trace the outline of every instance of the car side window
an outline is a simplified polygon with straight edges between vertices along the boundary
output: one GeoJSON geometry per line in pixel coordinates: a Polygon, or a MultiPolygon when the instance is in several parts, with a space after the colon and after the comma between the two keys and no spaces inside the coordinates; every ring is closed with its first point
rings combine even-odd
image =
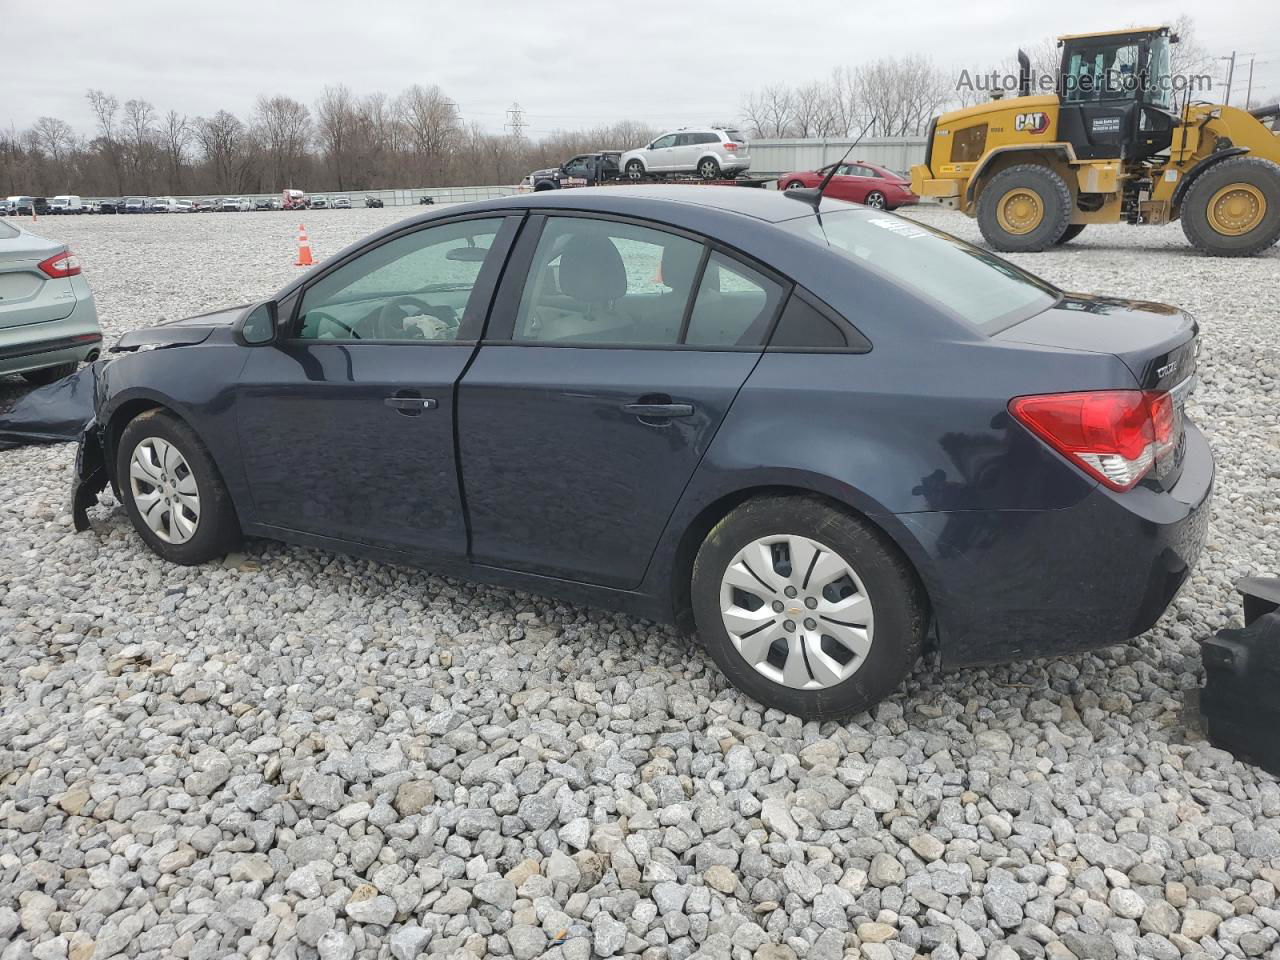
{"type": "Polygon", "coordinates": [[[723,347],[728,346],[755,346],[764,342],[783,294],[782,286],[749,267],[717,252],[712,254],[704,271],[684,342],[691,346],[723,347]]]}
{"type": "Polygon", "coordinates": [[[470,296],[502,222],[501,218],[462,221],[418,230],[382,244],[328,274],[307,289],[300,305],[297,337],[306,340],[333,341],[455,341],[470,296]]]}
{"type": "Polygon", "coordinates": [[[681,236],[631,224],[586,218],[552,217],[547,220],[532,260],[517,313],[513,335],[515,341],[602,345],[674,345],[679,342],[682,324],[703,252],[703,245],[681,236]]]}
{"type": "Polygon", "coordinates": [[[673,146],[676,140],[676,135],[672,134],[660,138],[653,142],[652,149],[661,149],[673,146]]]}
{"type": "Polygon", "coordinates": [[[681,134],[676,136],[674,143],[674,146],[687,146],[697,142],[693,135],[687,134],[681,134]]]}

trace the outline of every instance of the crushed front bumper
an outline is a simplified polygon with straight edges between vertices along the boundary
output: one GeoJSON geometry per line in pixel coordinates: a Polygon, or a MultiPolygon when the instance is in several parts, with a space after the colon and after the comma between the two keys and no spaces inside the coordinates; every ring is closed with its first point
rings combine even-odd
{"type": "Polygon", "coordinates": [[[95,421],[90,421],[79,441],[72,483],[71,500],[74,527],[78,532],[90,529],[88,509],[98,503],[98,496],[106,487],[109,481],[101,436],[95,421]]]}

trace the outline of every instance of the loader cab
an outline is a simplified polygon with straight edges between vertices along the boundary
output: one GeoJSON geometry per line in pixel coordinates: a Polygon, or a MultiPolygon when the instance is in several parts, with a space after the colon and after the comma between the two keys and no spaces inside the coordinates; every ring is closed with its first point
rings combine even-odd
{"type": "Polygon", "coordinates": [[[1072,35],[1059,38],[1062,55],[1059,77],[1059,138],[1071,143],[1079,159],[1121,159],[1127,162],[1138,162],[1168,149],[1178,115],[1172,92],[1170,45],[1178,40],[1166,26],[1095,34],[1072,35]]]}

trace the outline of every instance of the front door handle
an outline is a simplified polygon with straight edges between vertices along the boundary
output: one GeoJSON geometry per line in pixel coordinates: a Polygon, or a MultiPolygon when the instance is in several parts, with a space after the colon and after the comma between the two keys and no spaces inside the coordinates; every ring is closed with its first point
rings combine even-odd
{"type": "Polygon", "coordinates": [[[622,412],[645,419],[666,419],[692,416],[694,412],[693,404],[683,403],[651,403],[638,402],[622,404],[622,412]]]}
{"type": "Polygon", "coordinates": [[[412,416],[417,416],[426,410],[435,409],[438,404],[434,398],[426,398],[419,396],[409,396],[397,395],[384,398],[384,405],[397,410],[401,415],[412,416]]]}

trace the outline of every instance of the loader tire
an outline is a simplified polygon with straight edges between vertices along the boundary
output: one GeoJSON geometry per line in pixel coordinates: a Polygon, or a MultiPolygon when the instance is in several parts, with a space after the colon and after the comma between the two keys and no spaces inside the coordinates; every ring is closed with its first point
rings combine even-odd
{"type": "Polygon", "coordinates": [[[1184,232],[1189,242],[1197,249],[1209,255],[1227,257],[1246,257],[1262,252],[1280,240],[1280,165],[1260,157],[1236,156],[1217,163],[1207,169],[1192,182],[1182,202],[1180,214],[1184,232]]]}
{"type": "Polygon", "coordinates": [[[983,188],[977,204],[977,217],[982,235],[990,246],[1001,252],[1039,252],[1057,244],[1070,224],[1073,202],[1070,190],[1064,180],[1050,168],[1040,164],[1021,164],[1007,169],[994,176],[983,188]]]}
{"type": "Polygon", "coordinates": [[[1060,238],[1057,240],[1056,245],[1062,245],[1068,243],[1080,234],[1085,228],[1086,224],[1073,224],[1068,226],[1060,238]]]}

